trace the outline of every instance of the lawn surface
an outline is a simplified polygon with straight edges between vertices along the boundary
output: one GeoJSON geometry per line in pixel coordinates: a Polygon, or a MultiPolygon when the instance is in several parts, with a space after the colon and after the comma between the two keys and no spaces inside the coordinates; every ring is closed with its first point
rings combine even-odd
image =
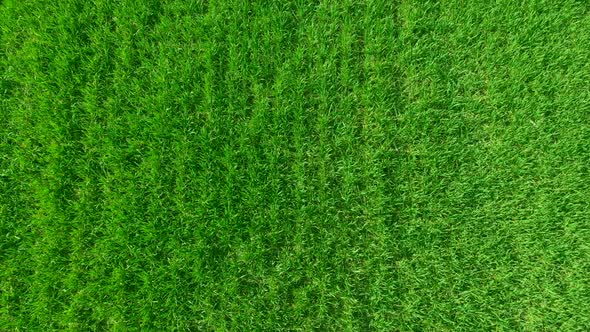
{"type": "Polygon", "coordinates": [[[581,0],[462,1],[374,0],[310,1],[2,0],[0,12],[0,331],[98,330],[259,331],[301,330],[342,331],[590,331],[590,2],[581,0]]]}

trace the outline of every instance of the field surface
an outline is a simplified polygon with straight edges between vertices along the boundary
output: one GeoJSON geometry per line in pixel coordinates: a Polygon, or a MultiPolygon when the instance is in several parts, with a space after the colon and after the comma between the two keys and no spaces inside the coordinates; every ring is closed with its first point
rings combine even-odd
{"type": "Polygon", "coordinates": [[[0,331],[312,331],[590,331],[590,2],[583,0],[420,1],[416,0],[252,0],[93,0],[0,0],[0,331]]]}

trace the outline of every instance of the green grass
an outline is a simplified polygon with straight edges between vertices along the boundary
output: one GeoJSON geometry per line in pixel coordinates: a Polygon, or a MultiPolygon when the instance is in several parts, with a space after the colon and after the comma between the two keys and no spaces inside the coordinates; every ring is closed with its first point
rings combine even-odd
{"type": "Polygon", "coordinates": [[[464,1],[372,0],[313,1],[85,0],[36,1],[2,0],[0,12],[0,331],[104,330],[253,331],[586,331],[590,328],[590,3],[583,0],[464,1]]]}

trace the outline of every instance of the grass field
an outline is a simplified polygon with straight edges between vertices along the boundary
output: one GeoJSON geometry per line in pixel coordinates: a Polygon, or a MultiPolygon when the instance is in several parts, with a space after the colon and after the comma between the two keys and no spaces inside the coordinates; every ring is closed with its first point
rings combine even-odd
{"type": "Polygon", "coordinates": [[[2,0],[0,12],[0,331],[105,330],[202,331],[590,331],[590,2],[583,0],[500,0],[496,1],[342,0],[336,1],[154,0],[2,0]]]}

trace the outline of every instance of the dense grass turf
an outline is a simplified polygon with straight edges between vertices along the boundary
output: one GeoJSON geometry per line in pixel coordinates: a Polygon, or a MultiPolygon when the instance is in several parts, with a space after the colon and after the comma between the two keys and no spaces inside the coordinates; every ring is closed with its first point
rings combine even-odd
{"type": "Polygon", "coordinates": [[[0,6],[0,103],[0,330],[198,330],[509,331],[590,331],[590,3],[581,0],[465,1],[372,0],[312,1],[3,0],[0,6]]]}

